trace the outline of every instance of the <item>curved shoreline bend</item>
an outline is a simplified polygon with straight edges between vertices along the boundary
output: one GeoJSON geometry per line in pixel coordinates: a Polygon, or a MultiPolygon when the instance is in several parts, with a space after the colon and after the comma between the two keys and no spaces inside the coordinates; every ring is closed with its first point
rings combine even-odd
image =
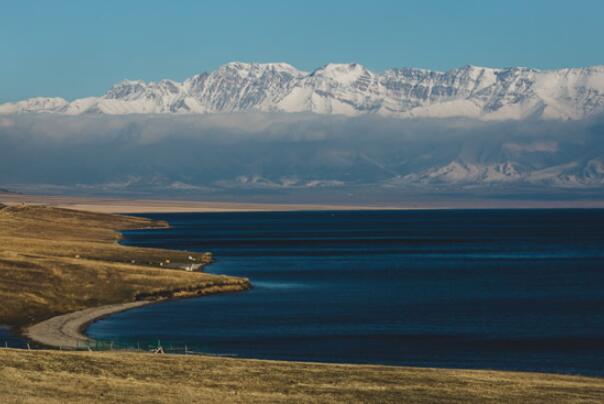
{"type": "Polygon", "coordinates": [[[197,297],[212,294],[243,291],[251,288],[250,279],[163,268],[165,262],[190,264],[194,261],[204,266],[212,262],[207,253],[202,253],[122,246],[115,242],[121,238],[117,231],[156,227],[169,227],[168,223],[144,218],[92,213],[39,206],[17,206],[0,208],[0,236],[4,241],[0,275],[0,285],[9,291],[6,298],[15,300],[16,311],[0,304],[0,323],[23,327],[21,333],[33,341],[48,347],[74,349],[86,347],[93,341],[84,334],[87,325],[103,317],[147,304],[174,299],[197,297]],[[42,236],[32,241],[30,231],[35,226],[42,236]],[[54,266],[53,271],[45,271],[48,261],[54,266]],[[62,292],[73,297],[66,302],[62,298],[62,292]],[[103,306],[85,308],[94,301],[103,306]],[[43,276],[45,288],[39,285],[39,276],[43,276]],[[35,252],[37,260],[32,261],[29,257],[35,252]],[[38,304],[39,300],[46,301],[44,307],[38,304]],[[51,288],[60,285],[59,292],[51,288]],[[50,318],[56,313],[67,313],[50,318]]]}
{"type": "Polygon", "coordinates": [[[56,316],[26,328],[23,333],[29,339],[44,346],[65,349],[87,348],[95,341],[85,335],[87,326],[97,320],[114,314],[146,305],[182,298],[198,297],[215,294],[239,292],[247,290],[252,286],[246,277],[221,284],[211,283],[202,287],[194,287],[173,291],[160,291],[148,295],[153,299],[127,302],[89,308],[61,315],[56,316]]]}
{"type": "Polygon", "coordinates": [[[56,316],[27,328],[24,333],[27,337],[33,341],[49,347],[54,347],[64,349],[73,349],[84,348],[90,345],[93,341],[84,334],[86,327],[91,323],[97,320],[113,314],[149,304],[154,303],[153,301],[134,301],[136,302],[121,303],[85,309],[67,314],[56,316]]]}

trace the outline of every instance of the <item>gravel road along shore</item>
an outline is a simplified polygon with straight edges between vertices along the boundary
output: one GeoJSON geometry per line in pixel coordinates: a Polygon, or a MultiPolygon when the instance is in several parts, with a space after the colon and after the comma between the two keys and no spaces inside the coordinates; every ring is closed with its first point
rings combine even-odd
{"type": "Polygon", "coordinates": [[[54,317],[27,328],[25,333],[27,337],[36,342],[46,346],[67,349],[75,349],[84,347],[92,342],[83,332],[88,324],[96,320],[115,313],[142,306],[152,302],[146,301],[136,301],[127,303],[110,305],[86,309],[54,317]]]}

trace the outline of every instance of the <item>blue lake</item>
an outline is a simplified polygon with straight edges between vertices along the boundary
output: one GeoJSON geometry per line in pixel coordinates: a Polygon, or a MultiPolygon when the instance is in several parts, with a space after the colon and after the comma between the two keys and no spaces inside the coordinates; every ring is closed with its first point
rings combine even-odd
{"type": "MultiPolygon", "coordinates": [[[[0,348],[6,347],[13,348],[27,348],[28,341],[26,339],[19,336],[14,333],[8,326],[4,326],[0,325],[0,348]]],[[[31,345],[34,346],[34,344],[31,345]]]]}
{"type": "Polygon", "coordinates": [[[604,210],[452,210],[444,211],[383,211],[252,213],[158,214],[144,216],[170,221],[171,229],[127,231],[123,244],[195,251],[212,251],[217,261],[207,271],[249,277],[255,287],[247,292],[167,302],[120,313],[94,323],[87,332],[94,338],[126,343],[161,340],[163,344],[186,345],[194,351],[247,357],[312,361],[551,371],[556,372],[604,375],[604,210]]]}

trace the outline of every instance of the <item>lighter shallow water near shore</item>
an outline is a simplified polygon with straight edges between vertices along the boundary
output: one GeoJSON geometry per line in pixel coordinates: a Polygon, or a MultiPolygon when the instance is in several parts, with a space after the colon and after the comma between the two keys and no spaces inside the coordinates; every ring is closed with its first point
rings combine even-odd
{"type": "Polygon", "coordinates": [[[124,244],[213,252],[218,261],[208,269],[212,272],[250,277],[255,288],[248,292],[174,301],[140,308],[99,320],[88,329],[90,337],[126,343],[161,340],[164,344],[185,345],[194,351],[260,358],[357,363],[374,363],[450,367],[530,370],[604,375],[604,257],[604,210],[486,210],[480,211],[407,211],[168,214],[144,216],[170,221],[172,229],[126,231],[124,244]]]}

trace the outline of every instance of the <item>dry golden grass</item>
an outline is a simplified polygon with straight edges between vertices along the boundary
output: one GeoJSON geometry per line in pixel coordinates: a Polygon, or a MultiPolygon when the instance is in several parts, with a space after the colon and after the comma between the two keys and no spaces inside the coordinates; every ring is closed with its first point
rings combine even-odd
{"type": "Polygon", "coordinates": [[[309,364],[290,362],[243,360],[222,358],[126,353],[83,353],[0,350],[0,401],[10,403],[117,402],[123,403],[254,402],[420,402],[514,402],[518,403],[537,402],[602,402],[604,398],[604,384],[603,379],[526,373],[409,368],[353,365],[309,364]]]}
{"type": "Polygon", "coordinates": [[[173,262],[186,262],[190,254],[200,261],[209,259],[205,255],[163,250],[126,247],[118,244],[119,234],[115,230],[162,226],[167,224],[146,219],[35,206],[0,207],[0,324],[22,326],[31,324],[53,316],[100,305],[127,302],[142,298],[146,298],[194,295],[209,287],[216,289],[216,285],[229,285],[229,289],[235,288],[244,289],[248,286],[247,281],[237,278],[161,268],[158,263],[167,259],[173,262]]]}

